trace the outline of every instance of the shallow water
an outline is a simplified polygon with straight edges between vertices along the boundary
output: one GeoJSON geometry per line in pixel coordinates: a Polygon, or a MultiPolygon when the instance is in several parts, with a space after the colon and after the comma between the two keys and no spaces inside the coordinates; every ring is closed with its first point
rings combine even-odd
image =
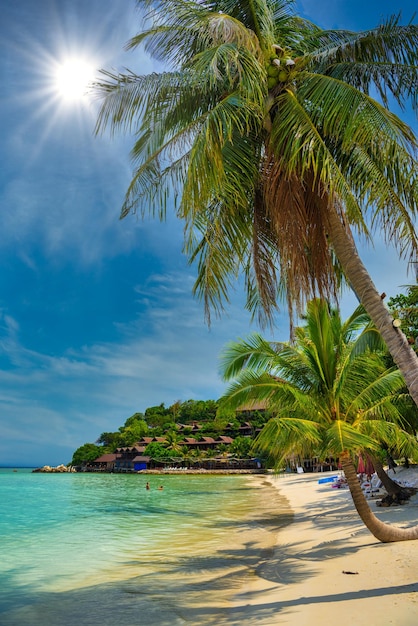
{"type": "Polygon", "coordinates": [[[277,490],[266,485],[259,489],[263,477],[233,476],[158,476],[103,474],[33,474],[29,469],[16,471],[0,470],[0,523],[1,549],[0,574],[0,625],[5,626],[79,626],[141,624],[165,626],[231,623],[227,617],[228,601],[262,560],[268,558],[280,527],[289,521],[288,514],[277,490]],[[147,479],[151,484],[151,491],[144,489],[147,479]],[[161,492],[157,488],[160,483],[165,487],[161,492]]]}

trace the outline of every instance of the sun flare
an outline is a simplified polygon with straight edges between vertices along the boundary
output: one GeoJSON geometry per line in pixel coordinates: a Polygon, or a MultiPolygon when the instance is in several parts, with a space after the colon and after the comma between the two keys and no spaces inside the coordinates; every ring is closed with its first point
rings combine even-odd
{"type": "Polygon", "coordinates": [[[89,63],[80,59],[70,59],[58,65],[56,69],[55,80],[56,91],[61,98],[66,101],[71,101],[80,100],[85,97],[87,88],[89,84],[93,79],[94,75],[94,67],[89,63]]]}

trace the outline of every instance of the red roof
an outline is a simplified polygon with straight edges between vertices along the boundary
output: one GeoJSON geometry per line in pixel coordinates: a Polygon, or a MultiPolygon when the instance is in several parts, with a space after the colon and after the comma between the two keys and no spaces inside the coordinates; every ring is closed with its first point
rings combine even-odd
{"type": "Polygon", "coordinates": [[[95,459],[94,463],[106,463],[114,461],[119,458],[120,458],[120,455],[112,453],[106,453],[108,454],[104,454],[96,459],[95,459]]]}
{"type": "Polygon", "coordinates": [[[233,443],[233,439],[231,437],[227,436],[219,436],[218,442],[220,442],[226,444],[231,444],[233,443]]]}

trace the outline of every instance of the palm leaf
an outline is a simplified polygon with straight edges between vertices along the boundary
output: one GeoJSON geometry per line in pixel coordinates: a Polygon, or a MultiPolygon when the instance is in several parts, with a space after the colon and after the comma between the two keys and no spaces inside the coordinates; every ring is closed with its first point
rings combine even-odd
{"type": "Polygon", "coordinates": [[[361,432],[357,429],[343,420],[335,420],[325,432],[323,443],[325,451],[336,456],[347,450],[366,448],[373,450],[378,449],[378,444],[375,439],[361,432]]]}
{"type": "Polygon", "coordinates": [[[280,466],[284,459],[294,454],[299,454],[303,456],[312,452],[312,449],[322,443],[322,433],[320,425],[312,421],[295,418],[282,418],[278,419],[272,419],[268,421],[261,432],[256,439],[254,445],[255,449],[267,454],[271,458],[275,460],[276,466],[280,466]]]}

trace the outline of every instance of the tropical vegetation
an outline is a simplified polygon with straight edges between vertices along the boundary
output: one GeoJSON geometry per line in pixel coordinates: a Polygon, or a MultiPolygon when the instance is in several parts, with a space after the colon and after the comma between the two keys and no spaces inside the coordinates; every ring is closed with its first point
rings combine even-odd
{"type": "Polygon", "coordinates": [[[418,538],[418,527],[411,529],[394,528],[381,522],[372,512],[360,487],[353,460],[360,453],[377,454],[383,444],[401,455],[418,457],[417,436],[405,430],[402,414],[404,380],[396,366],[388,368],[384,356],[382,340],[361,305],[344,323],[339,312],[323,300],[315,299],[308,304],[304,326],[296,328],[294,344],[266,342],[259,334],[252,335],[248,340],[230,343],[225,349],[222,358],[222,370],[225,380],[232,380],[221,403],[231,409],[263,400],[272,416],[256,440],[256,448],[269,455],[280,469],[288,456],[299,454],[303,457],[319,455],[339,458],[357,511],[370,532],[380,541],[387,542],[418,538]]]}
{"type": "Polygon", "coordinates": [[[140,46],[167,71],[142,75],[129,71],[118,73],[107,71],[93,89],[102,100],[96,131],[131,131],[135,136],[132,157],[135,169],[120,216],[132,213],[158,215],[162,220],[171,206],[185,223],[185,251],[198,268],[194,292],[203,299],[208,320],[212,309],[219,314],[228,300],[229,289],[238,276],[245,276],[248,308],[265,321],[272,321],[281,298],[299,313],[312,296],[336,298],[343,276],[364,305],[403,374],[412,397],[418,403],[418,359],[402,332],[393,326],[393,320],[357,253],[354,234],[370,240],[374,229],[396,245],[400,255],[415,261],[418,243],[414,225],[417,205],[416,154],[417,140],[412,129],[390,110],[390,106],[417,106],[418,25],[403,22],[400,15],[391,16],[367,31],[326,30],[295,13],[293,0],[138,0],[139,8],[147,11],[143,30],[127,43],[130,50],[140,46]]]}
{"type": "MultiPolygon", "coordinates": [[[[146,409],[144,413],[138,412],[127,418],[122,426],[117,431],[101,433],[95,443],[85,443],[74,451],[71,463],[75,467],[88,464],[104,454],[113,453],[119,448],[132,446],[145,437],[161,438],[165,441],[153,441],[147,445],[144,454],[155,460],[178,458],[186,460],[196,452],[184,444],[184,437],[211,437],[216,440],[218,436],[226,434],[234,440],[226,449],[221,443],[215,451],[221,454],[227,452],[237,458],[249,458],[252,454],[251,448],[255,434],[264,426],[268,418],[265,411],[254,410],[237,413],[233,410],[220,409],[218,400],[194,400],[190,399],[184,402],[178,401],[167,408],[163,403],[146,409]],[[252,435],[244,437],[240,435],[240,427],[246,424],[251,419],[252,435]]],[[[205,452],[206,457],[213,452],[209,450],[205,452]]]]}
{"type": "Polygon", "coordinates": [[[401,328],[408,340],[408,341],[415,351],[418,351],[418,284],[407,286],[406,293],[401,293],[389,298],[388,305],[394,318],[401,320],[401,328]]]}

